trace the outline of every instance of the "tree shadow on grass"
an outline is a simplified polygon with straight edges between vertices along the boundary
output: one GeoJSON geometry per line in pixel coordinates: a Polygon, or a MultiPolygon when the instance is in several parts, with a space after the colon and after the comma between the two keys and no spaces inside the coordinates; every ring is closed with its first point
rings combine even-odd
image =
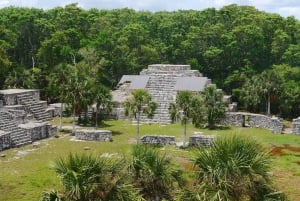
{"type": "Polygon", "coordinates": [[[114,130],[112,130],[112,136],[122,135],[124,133],[119,131],[114,130]]]}
{"type": "Polygon", "coordinates": [[[210,130],[231,130],[231,127],[230,126],[220,125],[216,125],[218,126],[214,126],[213,128],[207,128],[210,130]]]}

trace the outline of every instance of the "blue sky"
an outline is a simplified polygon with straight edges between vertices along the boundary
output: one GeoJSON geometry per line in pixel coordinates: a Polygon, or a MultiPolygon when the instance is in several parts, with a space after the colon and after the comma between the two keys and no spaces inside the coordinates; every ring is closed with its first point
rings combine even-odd
{"type": "Polygon", "coordinates": [[[126,8],[132,8],[136,10],[161,11],[163,10],[168,11],[172,11],[180,9],[188,9],[201,10],[213,7],[218,9],[226,5],[232,4],[245,5],[249,5],[254,6],[258,9],[264,11],[272,13],[277,13],[284,17],[290,16],[294,16],[300,21],[300,0],[76,0],[10,0],[0,0],[0,8],[9,6],[28,7],[33,7],[37,8],[50,9],[59,6],[64,6],[71,3],[77,2],[79,6],[85,9],[96,8],[101,9],[126,8]]]}

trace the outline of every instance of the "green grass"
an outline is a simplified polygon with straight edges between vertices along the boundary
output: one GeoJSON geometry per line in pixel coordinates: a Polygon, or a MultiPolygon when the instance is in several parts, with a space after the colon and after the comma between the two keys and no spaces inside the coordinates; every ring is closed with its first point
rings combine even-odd
{"type": "MultiPolygon", "coordinates": [[[[42,192],[50,189],[60,189],[61,185],[58,177],[51,168],[53,161],[59,157],[64,157],[71,153],[88,153],[100,155],[104,153],[123,155],[128,155],[131,150],[131,146],[135,143],[136,133],[136,125],[132,125],[130,121],[107,121],[100,129],[112,130],[113,134],[113,142],[87,142],[71,140],[70,132],[61,132],[58,138],[51,138],[39,141],[41,146],[35,148],[31,145],[4,151],[0,153],[7,155],[0,158],[0,200],[11,201],[24,201],[39,200],[40,196],[42,192]],[[85,150],[84,147],[90,147],[90,150],[85,150]]],[[[274,181],[276,185],[290,196],[291,200],[300,200],[300,194],[298,190],[300,186],[298,183],[300,176],[299,164],[296,163],[300,161],[299,153],[285,150],[286,156],[273,156],[272,170],[274,173],[274,181]]],[[[275,146],[282,146],[286,144],[293,146],[299,146],[300,142],[300,136],[292,135],[284,135],[274,134],[269,131],[264,129],[231,127],[217,130],[196,129],[192,125],[188,125],[187,132],[187,136],[191,135],[196,131],[201,131],[205,134],[214,135],[238,135],[247,136],[255,139],[266,147],[266,151],[270,151],[275,146]]],[[[181,124],[166,125],[165,126],[156,124],[150,125],[145,124],[140,127],[141,136],[149,134],[168,135],[176,136],[176,141],[182,141],[183,127],[181,124]]],[[[174,146],[166,146],[163,150],[177,162],[185,168],[189,167],[189,161],[192,157],[192,151],[179,149],[174,146]]],[[[71,119],[64,119],[64,125],[71,125],[71,119]]],[[[60,120],[56,119],[52,123],[57,125],[60,120]]]]}

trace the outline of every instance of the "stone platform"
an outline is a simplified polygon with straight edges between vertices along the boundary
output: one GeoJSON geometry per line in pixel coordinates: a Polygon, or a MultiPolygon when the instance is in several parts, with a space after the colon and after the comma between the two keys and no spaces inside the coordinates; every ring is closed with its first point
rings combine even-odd
{"type": "Polygon", "coordinates": [[[142,136],[141,141],[144,144],[160,145],[164,146],[165,145],[174,145],[175,143],[175,136],[158,135],[145,135],[147,136],[142,136]]]}
{"type": "Polygon", "coordinates": [[[75,133],[75,138],[78,140],[95,141],[112,141],[112,131],[106,130],[76,130],[75,133]]]}
{"type": "Polygon", "coordinates": [[[209,135],[205,135],[201,132],[195,132],[193,136],[190,136],[189,141],[189,146],[202,146],[206,147],[210,146],[213,141],[214,137],[214,136],[209,135]]]}

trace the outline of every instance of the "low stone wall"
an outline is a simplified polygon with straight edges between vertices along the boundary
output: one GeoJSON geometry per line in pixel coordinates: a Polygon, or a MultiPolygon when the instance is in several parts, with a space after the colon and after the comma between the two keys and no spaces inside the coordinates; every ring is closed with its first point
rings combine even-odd
{"type": "Polygon", "coordinates": [[[54,125],[47,124],[46,127],[47,131],[47,135],[48,137],[52,137],[57,135],[57,126],[52,126],[54,125]]]}
{"type": "Polygon", "coordinates": [[[283,123],[282,119],[275,117],[270,117],[265,115],[249,113],[237,112],[227,112],[225,117],[221,124],[226,125],[243,126],[247,126],[257,128],[263,128],[271,130],[274,133],[281,133],[283,129],[283,123]]]}
{"type": "Polygon", "coordinates": [[[299,117],[295,119],[293,119],[292,124],[292,133],[295,134],[300,134],[300,117],[299,117]]]}
{"type": "Polygon", "coordinates": [[[0,151],[5,150],[3,149],[7,149],[11,147],[11,141],[10,134],[9,132],[1,131],[0,129],[0,151]]]}
{"type": "Polygon", "coordinates": [[[214,139],[214,136],[208,135],[203,135],[203,133],[201,132],[195,132],[193,136],[190,136],[189,141],[189,146],[202,146],[206,147],[210,146],[214,139]]]}
{"type": "Polygon", "coordinates": [[[112,141],[112,131],[106,130],[76,130],[75,135],[76,139],[80,140],[95,141],[112,141]]]}
{"type": "Polygon", "coordinates": [[[158,135],[146,135],[148,136],[144,136],[141,138],[141,142],[144,144],[163,145],[162,146],[170,144],[168,145],[174,145],[175,143],[175,138],[174,136],[158,135]]]}
{"type": "Polygon", "coordinates": [[[246,125],[245,124],[244,115],[241,113],[231,112],[227,112],[224,119],[221,122],[222,125],[227,125],[238,126],[242,127],[246,125]]]}
{"type": "Polygon", "coordinates": [[[49,133],[49,127],[46,123],[30,122],[31,123],[24,124],[20,124],[19,127],[26,130],[28,136],[31,136],[31,140],[32,142],[35,141],[46,138],[50,136],[49,133]]]}

